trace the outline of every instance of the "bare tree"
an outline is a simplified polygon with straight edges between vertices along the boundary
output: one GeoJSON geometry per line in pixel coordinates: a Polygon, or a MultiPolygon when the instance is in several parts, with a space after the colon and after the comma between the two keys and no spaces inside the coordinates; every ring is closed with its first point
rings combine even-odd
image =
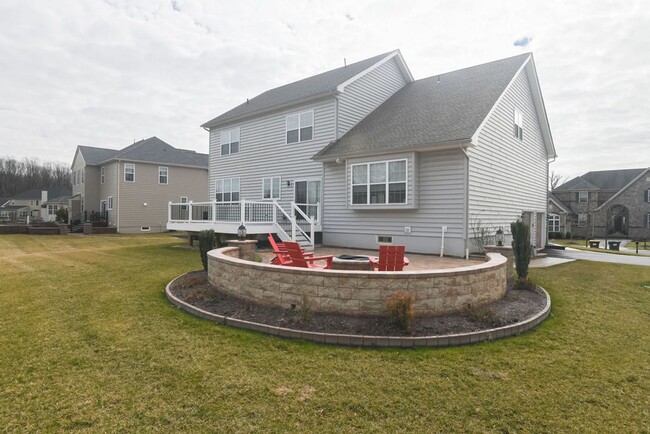
{"type": "Polygon", "coordinates": [[[564,183],[566,179],[566,176],[558,174],[557,174],[553,171],[551,171],[549,178],[549,183],[550,189],[551,191],[555,190],[558,186],[564,183]]]}
{"type": "Polygon", "coordinates": [[[35,158],[26,158],[20,161],[10,157],[0,157],[0,196],[5,197],[10,197],[20,192],[35,188],[48,189],[59,187],[71,187],[70,183],[69,170],[66,164],[55,162],[42,162],[35,158]]]}

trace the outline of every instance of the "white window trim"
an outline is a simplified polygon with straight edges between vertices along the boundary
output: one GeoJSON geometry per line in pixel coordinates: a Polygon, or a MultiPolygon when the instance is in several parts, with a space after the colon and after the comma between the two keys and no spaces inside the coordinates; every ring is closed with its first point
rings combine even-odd
{"type": "MultiPolygon", "coordinates": [[[[189,201],[189,198],[186,196],[181,196],[180,198],[180,202],[181,204],[190,202],[189,201]]],[[[188,209],[187,205],[181,205],[181,210],[186,210],[188,209]]]]}
{"type": "Polygon", "coordinates": [[[647,213],[646,216],[646,226],[649,230],[650,228],[650,213],[647,213]]]}
{"type": "Polygon", "coordinates": [[[49,204],[48,203],[47,208],[48,215],[56,215],[56,214],[58,210],[58,205],[49,204]]]}
{"type": "Polygon", "coordinates": [[[559,214],[551,213],[549,213],[548,218],[549,232],[561,232],[561,219],[559,214]],[[557,223],[557,230],[555,230],[556,228],[554,228],[555,224],[556,223],[557,223]]]}
{"type": "Polygon", "coordinates": [[[135,164],[133,163],[124,163],[124,182],[134,183],[136,178],[135,175],[135,164]],[[133,180],[129,181],[128,179],[127,181],[127,166],[132,167],[133,169],[133,180]]]}
{"type": "Polygon", "coordinates": [[[102,166],[100,169],[100,182],[101,184],[105,184],[105,166],[102,166]]]}
{"type": "Polygon", "coordinates": [[[578,227],[587,227],[588,217],[587,213],[578,213],[578,227]],[[584,220],[581,219],[580,216],[584,216],[584,220]]]}
{"type": "MultiPolygon", "coordinates": [[[[223,178],[215,179],[214,184],[215,182],[215,193],[213,197],[214,197],[216,203],[235,203],[240,201],[241,199],[241,182],[240,177],[227,177],[223,178]],[[228,201],[220,200],[222,201],[217,201],[216,198],[217,190],[216,185],[219,181],[223,182],[226,180],[230,180],[231,182],[231,188],[229,192],[231,193],[231,200],[232,198],[232,194],[234,190],[232,190],[232,180],[235,180],[233,179],[237,179],[239,188],[237,191],[238,195],[239,195],[239,199],[235,201],[232,200],[228,201]]],[[[224,192],[221,193],[225,193],[225,190],[224,192]]]]}
{"type": "Polygon", "coordinates": [[[169,183],[169,168],[166,166],[159,166],[158,169],[158,184],[161,185],[168,185],[169,183]],[[166,182],[161,182],[161,170],[164,169],[165,169],[166,172],[165,177],[166,182]]]}
{"type": "Polygon", "coordinates": [[[397,206],[402,207],[409,204],[409,185],[408,181],[409,175],[409,165],[408,158],[400,158],[398,159],[371,161],[367,162],[350,164],[350,171],[349,178],[350,182],[349,193],[349,205],[355,207],[390,207],[397,206]],[[370,180],[370,164],[384,163],[386,166],[386,179],[385,183],[386,187],[386,202],[382,203],[370,203],[370,193],[369,186],[371,185],[370,180]],[[406,163],[405,174],[405,180],[403,181],[389,182],[389,163],[403,161],[406,163]],[[393,203],[388,202],[389,198],[389,185],[398,183],[405,183],[405,202],[393,203]],[[366,199],[366,203],[353,203],[353,187],[356,185],[364,185],[368,186],[366,199]],[[364,184],[354,184],[354,166],[367,166],[367,182],[364,184]]]}
{"type": "Polygon", "coordinates": [[[113,196],[108,196],[107,201],[107,210],[112,210],[113,208],[113,196]]]}
{"type": "Polygon", "coordinates": [[[143,226],[140,228],[141,232],[150,232],[151,230],[149,226],[143,226]]]}
{"type": "Polygon", "coordinates": [[[236,128],[232,128],[228,130],[224,130],[219,133],[219,154],[222,155],[231,155],[240,153],[241,147],[241,131],[240,126],[236,128]],[[237,152],[232,153],[232,132],[237,130],[239,139],[237,143],[239,144],[237,152]],[[222,152],[224,143],[222,143],[221,138],[224,133],[227,133],[229,137],[228,148],[229,151],[228,154],[225,154],[222,152]]]}
{"type": "Polygon", "coordinates": [[[589,201],[589,195],[588,191],[579,191],[578,194],[578,203],[588,203],[589,201]],[[585,200],[582,200],[581,197],[584,192],[585,200]]]}
{"type": "Polygon", "coordinates": [[[293,113],[286,116],[285,121],[285,144],[291,144],[307,142],[314,140],[315,136],[315,114],[313,109],[304,111],[293,113]],[[311,125],[312,131],[312,135],[311,139],[307,140],[301,140],[300,131],[301,127],[300,126],[300,117],[307,113],[311,113],[312,119],[311,125]],[[289,143],[288,140],[288,132],[293,130],[288,130],[288,118],[294,116],[298,116],[298,141],[289,143]]]}
{"type": "Polygon", "coordinates": [[[281,177],[277,176],[279,177],[267,177],[262,179],[262,199],[265,200],[277,200],[281,199],[282,181],[281,177]],[[271,190],[270,188],[271,193],[270,197],[265,197],[264,194],[264,184],[266,180],[270,180],[271,184],[271,190]],[[279,185],[278,195],[277,197],[273,197],[273,181],[274,179],[278,179],[279,185]]]}

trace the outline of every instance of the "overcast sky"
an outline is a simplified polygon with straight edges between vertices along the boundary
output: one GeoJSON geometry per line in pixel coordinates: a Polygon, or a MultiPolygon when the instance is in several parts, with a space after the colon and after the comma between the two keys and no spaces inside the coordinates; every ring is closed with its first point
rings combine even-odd
{"type": "Polygon", "coordinates": [[[266,90],[343,65],[344,57],[350,63],[399,48],[416,79],[531,51],[534,57],[558,156],[551,169],[570,178],[589,170],[650,167],[650,5],[641,1],[420,1],[249,1],[149,0],[145,1],[99,0],[0,0],[0,156],[31,157],[71,163],[77,144],[117,149],[155,135],[174,146],[208,153],[208,134],[199,125],[266,90]]]}

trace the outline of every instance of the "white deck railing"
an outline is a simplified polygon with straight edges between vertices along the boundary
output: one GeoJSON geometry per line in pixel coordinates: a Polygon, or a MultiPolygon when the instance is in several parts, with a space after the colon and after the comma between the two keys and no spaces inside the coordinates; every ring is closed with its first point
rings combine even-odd
{"type": "Polygon", "coordinates": [[[276,201],[252,201],[242,200],[237,202],[198,202],[176,203],[169,202],[168,209],[168,223],[178,226],[187,226],[187,230],[219,224],[230,224],[232,233],[236,233],[236,229],[239,225],[262,224],[273,225],[282,238],[289,238],[295,241],[302,237],[313,246],[315,227],[318,223],[320,212],[319,204],[309,206],[316,209],[316,215],[312,217],[307,216],[297,204],[291,202],[291,213],[287,213],[276,201]]]}

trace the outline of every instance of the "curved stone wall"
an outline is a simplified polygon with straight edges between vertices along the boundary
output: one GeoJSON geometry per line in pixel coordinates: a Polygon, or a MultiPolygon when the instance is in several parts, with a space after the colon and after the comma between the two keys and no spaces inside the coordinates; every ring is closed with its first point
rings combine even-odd
{"type": "Polygon", "coordinates": [[[354,315],[380,315],[385,313],[387,299],[397,291],[410,291],[414,296],[415,315],[437,315],[460,311],[469,305],[476,306],[489,303],[502,298],[506,291],[506,258],[497,253],[488,253],[486,262],[466,267],[438,270],[387,272],[363,271],[319,270],[271,265],[243,260],[238,257],[239,251],[238,247],[227,247],[210,251],[208,255],[208,281],[220,290],[258,303],[276,306],[288,309],[300,305],[303,296],[307,297],[311,310],[317,312],[335,312],[354,315]]]}

